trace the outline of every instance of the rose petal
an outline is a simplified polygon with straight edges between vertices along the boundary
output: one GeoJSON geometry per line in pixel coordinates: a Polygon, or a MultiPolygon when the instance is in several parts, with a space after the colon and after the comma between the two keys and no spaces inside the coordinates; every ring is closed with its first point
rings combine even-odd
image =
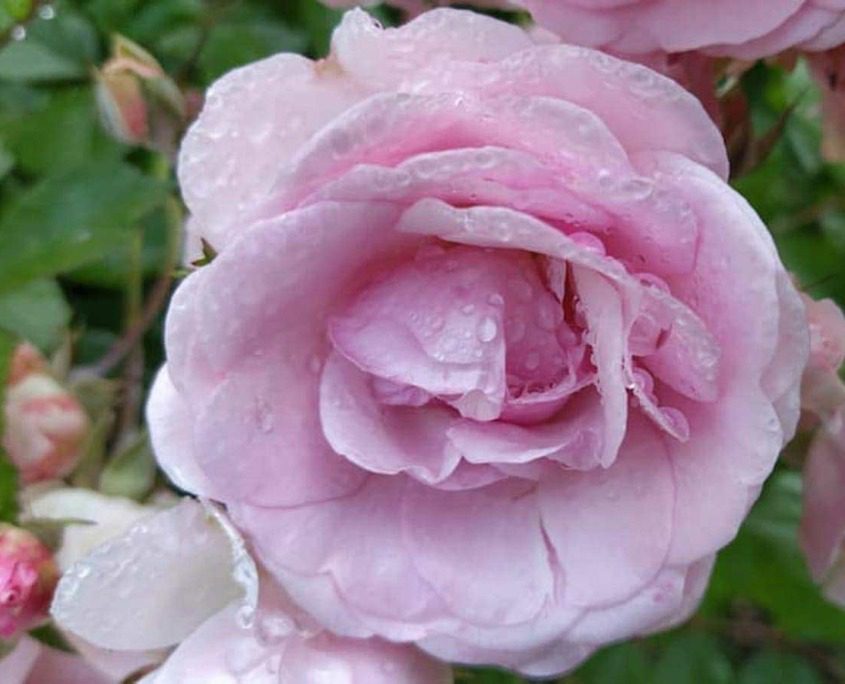
{"type": "Polygon", "coordinates": [[[552,594],[554,582],[541,527],[533,483],[510,481],[458,494],[431,490],[418,485],[411,485],[404,501],[402,519],[407,548],[419,573],[456,615],[477,625],[501,625],[525,621],[535,616],[552,594]],[[472,573],[454,572],[459,565],[473,568],[472,573]]]}
{"type": "Polygon", "coordinates": [[[119,650],[144,650],[166,647],[182,641],[200,623],[241,592],[232,578],[232,562],[230,544],[219,526],[208,519],[200,504],[192,500],[185,500],[175,507],[151,516],[136,524],[126,533],[99,546],[85,558],[74,564],[63,576],[56,591],[51,611],[59,626],[77,634],[97,646],[119,650]]]}
{"type": "Polygon", "coordinates": [[[208,90],[202,112],[182,143],[179,161],[180,187],[193,216],[191,231],[204,237],[220,252],[238,233],[237,222],[271,188],[279,167],[325,123],[365,95],[360,86],[339,71],[321,67],[298,55],[280,54],[229,72],[208,90]]]}
{"type": "Polygon", "coordinates": [[[333,352],[324,368],[321,382],[320,403],[321,421],[324,435],[335,451],[369,472],[384,474],[395,474],[404,472],[428,484],[442,481],[454,471],[461,457],[457,450],[449,448],[446,438],[446,429],[457,418],[446,408],[433,406],[413,407],[394,407],[381,405],[376,402],[368,385],[368,376],[338,354],[333,352]]]}
{"type": "Polygon", "coordinates": [[[147,420],[150,427],[150,436],[154,452],[159,465],[173,483],[182,490],[201,496],[209,495],[213,489],[196,460],[191,426],[194,418],[189,405],[180,395],[171,381],[166,364],[161,369],[154,380],[147,406],[147,420]]]}
{"type": "Polygon", "coordinates": [[[555,479],[548,478],[540,483],[539,497],[544,528],[557,555],[565,580],[565,596],[568,603],[580,606],[596,607],[626,600],[652,581],[663,565],[672,536],[672,514],[675,498],[671,467],[666,448],[652,426],[634,417],[628,427],[628,433],[615,462],[609,469],[584,472],[561,471],[555,479]]]}
{"type": "MultiPolygon", "coordinates": [[[[401,476],[387,477],[370,476],[364,486],[352,496],[319,504],[277,509],[240,506],[233,509],[234,519],[252,540],[257,552],[268,568],[293,571],[302,575],[329,574],[344,601],[369,614],[412,622],[423,620],[440,602],[414,568],[402,537],[399,515],[407,480],[401,476]]],[[[303,608],[310,609],[307,596],[303,608]]]]}

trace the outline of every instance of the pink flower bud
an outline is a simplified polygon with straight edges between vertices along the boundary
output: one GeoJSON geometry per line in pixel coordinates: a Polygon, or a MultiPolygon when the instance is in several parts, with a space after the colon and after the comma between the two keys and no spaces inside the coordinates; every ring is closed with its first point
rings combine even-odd
{"type": "Polygon", "coordinates": [[[180,134],[187,122],[188,108],[183,95],[152,55],[125,38],[118,36],[115,40],[112,56],[95,75],[98,106],[102,121],[109,132],[117,139],[128,144],[141,145],[167,153],[174,152],[180,134]]]}
{"type": "Polygon", "coordinates": [[[815,301],[804,294],[803,298],[806,309],[810,332],[811,347],[810,352],[809,367],[836,372],[845,360],[845,315],[836,303],[829,299],[815,301]]]}
{"type": "Polygon", "coordinates": [[[27,531],[8,524],[0,524],[0,637],[8,639],[36,626],[47,617],[52,595],[59,578],[59,572],[50,550],[36,537],[27,531]]]}
{"type": "Polygon", "coordinates": [[[801,406],[805,413],[801,424],[806,428],[813,427],[819,420],[825,422],[845,404],[845,386],[838,374],[838,370],[845,360],[845,316],[836,303],[829,299],[817,301],[802,294],[810,333],[810,356],[802,378],[801,395],[801,406]]]}
{"type": "Polygon", "coordinates": [[[46,479],[63,477],[73,470],[81,455],[82,447],[89,428],[89,419],[78,401],[52,377],[46,373],[46,364],[38,352],[28,345],[20,345],[14,356],[6,398],[3,444],[11,460],[17,467],[24,481],[30,483],[46,479]]]}
{"type": "Polygon", "coordinates": [[[42,373],[46,371],[47,367],[45,359],[35,347],[25,342],[17,346],[13,355],[10,366],[9,376],[7,381],[9,385],[15,385],[29,375],[36,372],[42,373]]]}

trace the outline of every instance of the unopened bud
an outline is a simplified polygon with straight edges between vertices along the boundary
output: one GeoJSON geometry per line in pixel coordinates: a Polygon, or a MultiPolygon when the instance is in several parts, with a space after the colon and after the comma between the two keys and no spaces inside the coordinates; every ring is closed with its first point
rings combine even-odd
{"type": "Polygon", "coordinates": [[[59,572],[50,550],[35,536],[28,531],[0,522],[0,638],[9,639],[38,625],[46,619],[54,590],[59,578],[59,572]]]}
{"type": "Polygon", "coordinates": [[[30,483],[42,480],[64,477],[72,471],[81,456],[83,445],[89,429],[89,419],[78,400],[46,371],[46,361],[29,345],[21,345],[14,354],[6,394],[3,446],[25,482],[30,483]]]}
{"type": "Polygon", "coordinates": [[[142,48],[123,37],[116,36],[111,57],[95,75],[98,108],[104,125],[112,135],[123,142],[134,145],[141,145],[170,154],[176,149],[180,135],[187,123],[187,106],[183,95],[175,83],[164,71],[156,59],[142,48]]]}

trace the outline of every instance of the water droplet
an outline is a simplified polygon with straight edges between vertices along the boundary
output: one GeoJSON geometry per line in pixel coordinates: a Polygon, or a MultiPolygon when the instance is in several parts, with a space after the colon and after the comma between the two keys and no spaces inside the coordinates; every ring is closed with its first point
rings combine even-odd
{"type": "Polygon", "coordinates": [[[21,25],[16,25],[11,32],[11,38],[15,41],[22,41],[26,38],[27,34],[27,30],[25,26],[21,25]]]}
{"type": "Polygon", "coordinates": [[[600,239],[590,233],[581,231],[573,234],[569,236],[571,240],[583,247],[593,252],[604,255],[605,253],[605,249],[603,244],[600,239]]]}
{"type": "Polygon", "coordinates": [[[485,343],[490,342],[495,339],[495,338],[498,333],[498,327],[496,321],[491,317],[487,316],[482,319],[478,329],[478,337],[480,341],[485,343]]]}
{"type": "Polygon", "coordinates": [[[500,307],[504,305],[504,298],[498,293],[492,293],[488,298],[488,303],[493,306],[500,307]]]}
{"type": "Polygon", "coordinates": [[[273,431],[274,427],[274,420],[272,412],[268,404],[262,399],[256,399],[256,416],[259,430],[264,433],[269,433],[273,431]]]}
{"type": "Polygon", "coordinates": [[[466,315],[471,315],[475,310],[475,306],[472,304],[467,304],[461,307],[461,312],[466,315]]]}
{"type": "Polygon", "coordinates": [[[55,8],[51,4],[47,4],[38,9],[38,16],[43,20],[51,20],[55,18],[56,14],[55,8]]]}

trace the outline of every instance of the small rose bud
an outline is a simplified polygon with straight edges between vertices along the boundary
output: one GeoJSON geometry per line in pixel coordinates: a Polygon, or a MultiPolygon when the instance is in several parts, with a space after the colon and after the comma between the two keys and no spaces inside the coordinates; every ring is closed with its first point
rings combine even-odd
{"type": "Polygon", "coordinates": [[[185,98],[173,80],[167,75],[154,57],[140,47],[122,36],[117,36],[114,42],[112,56],[95,75],[98,107],[104,126],[117,139],[130,145],[141,145],[169,154],[174,153],[180,136],[187,123],[188,109],[185,98]]]}
{"type": "Polygon", "coordinates": [[[816,300],[803,296],[810,332],[810,355],[809,366],[836,372],[845,360],[845,315],[836,303],[830,299],[816,300]]]}
{"type": "Polygon", "coordinates": [[[12,361],[5,405],[5,430],[2,441],[5,449],[26,483],[63,477],[71,472],[79,460],[89,428],[89,420],[79,401],[47,373],[44,358],[30,345],[24,344],[17,349],[12,361]]]}
{"type": "Polygon", "coordinates": [[[8,639],[34,627],[46,619],[54,590],[59,578],[59,572],[50,550],[35,536],[28,531],[0,522],[0,638],[8,639]]]}
{"type": "Polygon", "coordinates": [[[828,51],[808,55],[809,65],[822,94],[821,110],[822,116],[822,156],[828,161],[835,163],[845,161],[845,46],[841,46],[828,51]]]}
{"type": "Polygon", "coordinates": [[[7,384],[12,385],[17,384],[27,376],[33,373],[44,373],[47,369],[47,365],[46,361],[39,351],[32,345],[25,342],[17,346],[12,357],[7,384]]]}

